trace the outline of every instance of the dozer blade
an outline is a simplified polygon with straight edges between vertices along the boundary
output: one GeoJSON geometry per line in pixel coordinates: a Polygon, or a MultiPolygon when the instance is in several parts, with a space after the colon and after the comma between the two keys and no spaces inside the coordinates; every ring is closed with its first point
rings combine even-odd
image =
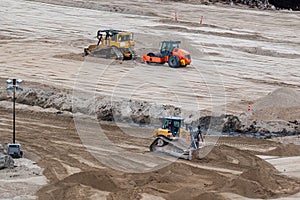
{"type": "Polygon", "coordinates": [[[152,143],[150,146],[150,151],[158,153],[162,153],[166,154],[179,158],[190,160],[192,159],[192,153],[193,153],[195,149],[189,147],[191,146],[182,140],[177,139],[175,140],[171,140],[168,138],[164,136],[158,136],[152,143]]]}

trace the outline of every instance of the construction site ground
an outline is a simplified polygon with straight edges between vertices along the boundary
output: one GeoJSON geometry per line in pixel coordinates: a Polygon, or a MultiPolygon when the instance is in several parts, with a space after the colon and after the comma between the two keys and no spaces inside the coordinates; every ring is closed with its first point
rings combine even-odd
{"type": "MultiPolygon", "coordinates": [[[[220,5],[192,5],[182,1],[113,1],[29,0],[2,0],[0,28],[0,63],[1,91],[6,89],[5,79],[15,77],[23,79],[25,88],[35,87],[43,90],[49,87],[57,88],[58,91],[72,94],[74,86],[85,93],[74,92],[76,98],[100,96],[106,96],[116,101],[120,98],[128,98],[160,104],[170,104],[179,106],[187,112],[197,112],[202,109],[211,110],[216,113],[239,113],[247,110],[247,105],[275,90],[282,87],[299,90],[299,81],[300,43],[299,12],[258,10],[239,7],[231,7],[220,5]],[[109,60],[82,57],[83,48],[97,41],[95,37],[97,30],[109,28],[132,31],[135,37],[137,54],[141,55],[151,50],[159,48],[159,41],[166,39],[178,39],[182,41],[182,47],[190,51],[192,58],[192,65],[185,68],[173,69],[166,66],[150,66],[134,61],[120,63],[109,60]],[[175,23],[174,16],[176,11],[179,21],[175,23]],[[202,15],[204,20],[200,26],[199,20],[202,15]]],[[[270,199],[300,199],[300,155],[299,138],[276,138],[275,141],[241,137],[220,137],[216,145],[207,156],[201,159],[195,158],[191,161],[177,160],[159,169],[142,173],[135,173],[111,169],[108,164],[96,158],[79,135],[77,130],[85,127],[74,123],[73,113],[59,112],[53,108],[46,109],[36,106],[17,104],[17,142],[21,143],[24,150],[25,160],[17,160],[15,169],[5,169],[0,171],[0,199],[98,199],[270,199]]],[[[152,134],[153,127],[142,127],[119,123],[99,121],[101,130],[113,144],[139,156],[150,154],[149,147],[153,139],[152,134]],[[134,137],[140,134],[146,137],[134,137]]],[[[4,145],[12,141],[11,104],[7,99],[0,104],[0,143],[4,145]]],[[[103,151],[103,160],[115,160],[103,151]]],[[[152,164],[145,161],[144,165],[148,168],[152,164]]],[[[86,129],[91,128],[86,124],[86,129]]]]}
{"type": "MultiPolygon", "coordinates": [[[[18,110],[17,135],[18,140],[23,146],[25,158],[29,159],[43,169],[44,178],[40,170],[21,161],[25,167],[1,170],[1,190],[6,191],[0,195],[0,199],[23,197],[32,198],[38,189],[37,196],[41,199],[154,199],[200,199],[204,198],[209,199],[243,199],[252,198],[257,199],[266,198],[295,199],[299,198],[299,184],[300,172],[299,168],[300,152],[299,146],[258,139],[237,137],[222,137],[211,152],[205,158],[189,160],[178,160],[163,168],[145,173],[128,173],[111,169],[91,155],[90,151],[83,145],[76,131],[72,116],[41,112],[31,112],[21,109],[18,110]],[[14,188],[8,183],[15,183],[14,188]]],[[[148,147],[152,140],[151,136],[143,139],[130,137],[122,131],[129,128],[131,132],[138,132],[146,129],[117,126],[113,123],[104,122],[100,125],[115,145],[127,146],[126,150],[130,152],[137,152],[149,154],[148,147]]],[[[11,110],[1,108],[1,141],[9,142],[11,135],[10,130],[11,110]]],[[[295,142],[299,142],[300,138],[294,138],[295,142]]]]}

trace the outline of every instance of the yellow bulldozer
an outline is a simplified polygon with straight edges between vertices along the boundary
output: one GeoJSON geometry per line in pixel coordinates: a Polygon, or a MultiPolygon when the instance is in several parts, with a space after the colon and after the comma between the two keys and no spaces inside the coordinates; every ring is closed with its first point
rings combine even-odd
{"type": "Polygon", "coordinates": [[[136,52],[134,51],[134,47],[135,43],[133,39],[133,33],[125,31],[115,30],[109,29],[111,30],[98,30],[97,34],[98,42],[96,45],[89,45],[88,48],[84,48],[84,56],[88,56],[89,55],[103,58],[121,60],[128,60],[135,59],[136,57],[136,52]]]}
{"type": "Polygon", "coordinates": [[[193,152],[199,148],[199,138],[200,136],[203,143],[202,133],[198,131],[195,132],[189,131],[184,128],[184,119],[180,117],[165,117],[161,119],[162,123],[162,127],[154,130],[154,140],[150,146],[150,151],[160,153],[168,154],[175,157],[180,158],[191,160],[193,152]]]}

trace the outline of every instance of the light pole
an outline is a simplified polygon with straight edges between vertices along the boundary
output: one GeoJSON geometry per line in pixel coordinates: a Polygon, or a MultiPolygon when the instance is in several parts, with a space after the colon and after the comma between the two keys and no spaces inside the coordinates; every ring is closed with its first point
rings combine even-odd
{"type": "Polygon", "coordinates": [[[23,89],[18,86],[23,82],[21,79],[9,79],[5,82],[9,85],[8,86],[6,90],[9,92],[13,92],[13,144],[15,144],[15,103],[16,99],[15,95],[16,91],[22,91],[23,89]]]}

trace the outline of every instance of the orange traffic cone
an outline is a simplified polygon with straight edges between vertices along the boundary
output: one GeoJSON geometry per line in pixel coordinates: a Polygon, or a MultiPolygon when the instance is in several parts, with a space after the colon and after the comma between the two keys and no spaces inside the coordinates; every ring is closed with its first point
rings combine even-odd
{"type": "Polygon", "coordinates": [[[175,22],[178,22],[178,18],[176,10],[174,13],[175,18],[175,22]]]}
{"type": "Polygon", "coordinates": [[[200,19],[200,25],[202,25],[203,20],[203,16],[201,16],[200,19]]]}

